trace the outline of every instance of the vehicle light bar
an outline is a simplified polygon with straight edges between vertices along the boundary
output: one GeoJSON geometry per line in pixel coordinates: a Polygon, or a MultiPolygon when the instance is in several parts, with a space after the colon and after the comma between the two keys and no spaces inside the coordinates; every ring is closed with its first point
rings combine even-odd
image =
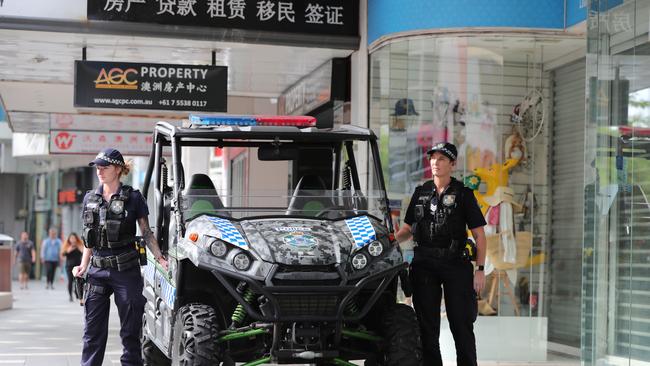
{"type": "Polygon", "coordinates": [[[309,116],[252,116],[230,115],[190,115],[189,119],[192,124],[198,125],[221,126],[284,126],[307,127],[316,127],[316,118],[309,116]]]}

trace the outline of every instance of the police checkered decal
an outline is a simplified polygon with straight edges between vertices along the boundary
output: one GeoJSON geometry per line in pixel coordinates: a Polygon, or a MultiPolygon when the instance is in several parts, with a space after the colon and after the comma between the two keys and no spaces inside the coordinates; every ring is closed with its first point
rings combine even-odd
{"type": "Polygon", "coordinates": [[[171,307],[173,307],[176,295],[176,288],[172,286],[163,278],[161,278],[161,297],[165,302],[165,303],[171,307]]]}
{"type": "Polygon", "coordinates": [[[244,248],[249,248],[244,238],[231,222],[225,219],[220,218],[216,217],[208,217],[209,220],[216,226],[219,231],[220,239],[227,242],[244,248]]]}
{"type": "Polygon", "coordinates": [[[367,216],[361,216],[345,220],[346,223],[352,234],[354,240],[357,247],[362,247],[376,240],[376,234],[374,228],[367,216]]]}
{"type": "Polygon", "coordinates": [[[147,282],[151,284],[154,284],[156,267],[154,263],[150,262],[145,268],[144,273],[144,277],[147,282]]]}

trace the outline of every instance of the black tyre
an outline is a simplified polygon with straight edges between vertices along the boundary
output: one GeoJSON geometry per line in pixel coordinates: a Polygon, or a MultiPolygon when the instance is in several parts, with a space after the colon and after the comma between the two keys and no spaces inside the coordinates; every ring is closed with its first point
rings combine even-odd
{"type": "Polygon", "coordinates": [[[221,361],[217,355],[217,345],[216,341],[218,333],[218,329],[214,310],[209,306],[201,304],[188,304],[179,309],[176,317],[173,336],[172,353],[172,364],[184,366],[210,366],[219,365],[221,361]]]}
{"type": "Polygon", "coordinates": [[[414,310],[409,306],[402,304],[396,304],[387,308],[382,319],[382,332],[385,342],[382,354],[378,355],[376,360],[369,360],[369,365],[373,364],[387,366],[418,366],[422,365],[422,350],[419,326],[414,310]]]}

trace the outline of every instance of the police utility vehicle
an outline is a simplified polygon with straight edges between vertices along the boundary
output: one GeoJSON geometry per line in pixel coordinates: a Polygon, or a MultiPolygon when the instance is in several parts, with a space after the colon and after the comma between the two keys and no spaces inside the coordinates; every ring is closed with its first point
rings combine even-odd
{"type": "Polygon", "coordinates": [[[350,360],[365,360],[365,365],[421,365],[421,350],[418,324],[413,309],[396,301],[398,279],[407,266],[393,235],[376,136],[369,130],[353,126],[343,126],[331,129],[316,128],[313,117],[192,116],[180,128],[165,122],[158,122],[143,192],[150,203],[157,239],[170,260],[167,272],[150,257],[144,269],[146,303],[142,336],[143,356],[147,365],[232,365],[239,363],[249,366],[271,363],[308,363],[320,365],[353,365],[350,360]],[[202,172],[191,174],[184,169],[189,163],[184,156],[192,149],[199,152],[191,156],[203,156],[212,178],[202,172]]]}

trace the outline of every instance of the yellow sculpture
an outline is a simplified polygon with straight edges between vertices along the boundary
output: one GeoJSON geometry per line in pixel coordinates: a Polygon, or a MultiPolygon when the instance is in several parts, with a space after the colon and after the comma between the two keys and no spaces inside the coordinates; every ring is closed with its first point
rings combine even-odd
{"type": "Polygon", "coordinates": [[[486,184],[486,194],[481,194],[478,189],[474,190],[475,197],[476,197],[482,213],[485,214],[489,206],[484,200],[484,196],[492,196],[499,186],[508,186],[509,175],[509,171],[517,165],[520,159],[507,159],[505,163],[501,164],[494,164],[489,168],[478,168],[474,169],[474,173],[486,184]]]}

